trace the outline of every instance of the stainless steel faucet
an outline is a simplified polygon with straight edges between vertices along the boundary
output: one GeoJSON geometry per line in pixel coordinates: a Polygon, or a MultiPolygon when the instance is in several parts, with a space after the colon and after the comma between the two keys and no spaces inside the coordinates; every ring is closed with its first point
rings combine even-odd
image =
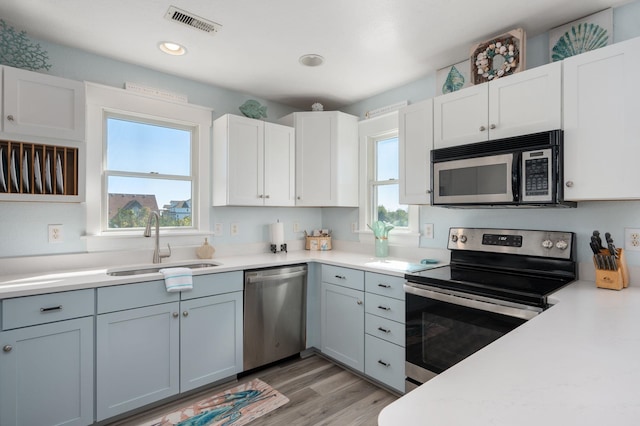
{"type": "Polygon", "coordinates": [[[167,244],[169,250],[168,254],[160,254],[159,242],[160,232],[159,228],[160,216],[157,211],[151,211],[149,217],[144,234],[145,237],[151,237],[151,225],[154,217],[155,219],[155,247],[153,257],[153,264],[161,263],[162,258],[167,258],[171,256],[171,249],[169,244],[167,244]]]}

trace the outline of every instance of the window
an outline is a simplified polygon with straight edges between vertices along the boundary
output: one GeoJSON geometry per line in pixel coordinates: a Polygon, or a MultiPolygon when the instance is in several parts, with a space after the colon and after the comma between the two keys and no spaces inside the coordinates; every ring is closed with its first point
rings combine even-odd
{"type": "Polygon", "coordinates": [[[99,251],[148,249],[150,241],[142,236],[150,210],[160,210],[163,241],[175,247],[202,244],[202,237],[210,236],[210,211],[211,199],[210,136],[212,121],[212,109],[182,102],[174,102],[122,89],[87,83],[86,88],[87,116],[86,166],[81,172],[86,182],[86,247],[89,252],[99,251]]]}
{"type": "Polygon", "coordinates": [[[394,227],[389,236],[390,242],[396,245],[415,246],[419,244],[418,224],[419,220],[419,206],[400,204],[399,160],[398,113],[391,113],[383,116],[361,121],[359,125],[360,155],[360,180],[361,184],[359,209],[360,233],[370,233],[367,225],[379,220],[391,223],[394,227]]]}
{"type": "Polygon", "coordinates": [[[141,228],[145,226],[151,211],[160,212],[160,227],[191,227],[193,212],[191,208],[193,196],[192,192],[194,178],[191,165],[192,147],[192,129],[174,124],[108,114],[106,118],[104,187],[107,199],[103,204],[106,209],[102,215],[105,221],[102,229],[141,228]]]}
{"type": "Polygon", "coordinates": [[[397,134],[392,136],[385,136],[373,139],[373,154],[374,158],[373,162],[375,166],[374,178],[370,182],[370,198],[371,202],[370,209],[371,222],[378,221],[383,221],[391,224],[397,228],[408,228],[409,224],[409,206],[399,204],[399,184],[398,139],[397,134]]]}

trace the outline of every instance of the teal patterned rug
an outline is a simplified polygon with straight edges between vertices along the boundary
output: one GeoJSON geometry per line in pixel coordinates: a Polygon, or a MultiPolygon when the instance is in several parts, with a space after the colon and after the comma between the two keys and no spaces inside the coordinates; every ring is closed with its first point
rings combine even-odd
{"type": "Polygon", "coordinates": [[[154,420],[142,423],[138,426],[241,426],[289,402],[288,398],[258,378],[249,382],[235,387],[179,409],[154,420]]]}

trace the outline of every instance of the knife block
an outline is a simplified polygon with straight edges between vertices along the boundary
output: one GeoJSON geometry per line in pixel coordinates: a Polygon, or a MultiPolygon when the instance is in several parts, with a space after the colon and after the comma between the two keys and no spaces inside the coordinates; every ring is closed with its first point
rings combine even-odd
{"type": "MultiPolygon", "coordinates": [[[[623,249],[616,249],[618,254],[617,265],[618,265],[618,269],[614,271],[601,269],[598,268],[596,262],[595,255],[593,260],[596,267],[596,276],[595,280],[597,288],[601,288],[619,290],[628,287],[629,281],[629,275],[625,255],[623,249]]],[[[608,250],[602,250],[600,254],[609,255],[608,250]]]]}

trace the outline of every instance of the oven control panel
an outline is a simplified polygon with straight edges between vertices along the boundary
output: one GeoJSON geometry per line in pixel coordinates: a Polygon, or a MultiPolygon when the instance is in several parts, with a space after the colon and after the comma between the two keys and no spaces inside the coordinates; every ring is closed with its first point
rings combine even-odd
{"type": "Polygon", "coordinates": [[[527,230],[472,228],[451,228],[449,234],[448,249],[455,250],[491,252],[567,259],[571,259],[575,236],[572,232],[527,230]]]}

